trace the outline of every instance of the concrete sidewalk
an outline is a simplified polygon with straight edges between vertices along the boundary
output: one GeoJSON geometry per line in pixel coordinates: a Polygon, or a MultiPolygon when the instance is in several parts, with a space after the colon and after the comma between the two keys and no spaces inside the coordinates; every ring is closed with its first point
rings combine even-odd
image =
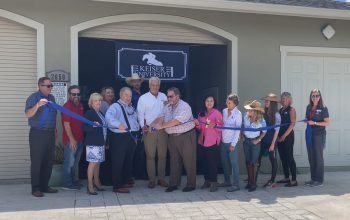
{"type": "MultiPolygon", "coordinates": [[[[30,184],[0,184],[0,219],[36,219],[155,219],[273,219],[350,219],[350,172],[327,172],[325,176],[325,182],[323,187],[313,188],[302,186],[303,182],[309,178],[308,174],[298,175],[299,187],[287,188],[282,186],[265,189],[261,187],[269,177],[268,175],[259,175],[259,186],[258,190],[250,193],[245,190],[229,193],[223,188],[219,188],[218,192],[211,193],[206,190],[198,189],[203,182],[202,176],[198,176],[197,189],[188,193],[184,193],[180,190],[169,193],[165,193],[163,188],[157,186],[155,189],[147,189],[147,181],[137,181],[130,194],[116,194],[112,192],[110,187],[106,187],[108,191],[100,193],[96,196],[89,196],[84,188],[79,191],[61,191],[57,194],[47,194],[42,198],[36,198],[30,195],[30,184]]],[[[241,189],[245,184],[241,182],[241,189]]]]}

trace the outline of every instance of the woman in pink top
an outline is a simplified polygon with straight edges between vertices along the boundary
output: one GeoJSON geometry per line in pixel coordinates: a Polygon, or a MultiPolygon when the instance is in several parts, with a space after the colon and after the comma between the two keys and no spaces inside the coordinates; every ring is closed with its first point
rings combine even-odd
{"type": "Polygon", "coordinates": [[[195,119],[196,128],[200,131],[198,142],[201,146],[201,149],[203,153],[204,167],[204,175],[205,181],[201,189],[210,188],[210,192],[217,191],[217,173],[218,165],[220,161],[220,147],[219,147],[221,139],[221,130],[214,127],[217,125],[222,127],[223,118],[221,112],[216,109],[216,101],[213,96],[207,96],[204,100],[204,109],[199,115],[198,119],[195,119]]]}

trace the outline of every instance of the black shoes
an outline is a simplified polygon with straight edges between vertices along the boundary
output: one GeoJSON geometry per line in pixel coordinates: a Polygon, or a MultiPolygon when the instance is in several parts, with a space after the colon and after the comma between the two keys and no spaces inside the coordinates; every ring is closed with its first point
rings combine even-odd
{"type": "Polygon", "coordinates": [[[87,194],[92,195],[97,195],[98,193],[94,191],[92,193],[89,189],[89,187],[87,187],[87,194]]]}
{"type": "Polygon", "coordinates": [[[164,191],[167,192],[173,192],[173,191],[178,189],[178,187],[176,186],[170,186],[164,191]]]}
{"type": "Polygon", "coordinates": [[[286,184],[285,183],[285,187],[293,187],[298,186],[298,185],[297,181],[293,181],[295,182],[290,182],[286,184]]]}
{"type": "Polygon", "coordinates": [[[289,183],[290,181],[290,179],[284,179],[277,181],[277,183],[289,183]]]}
{"type": "Polygon", "coordinates": [[[186,186],[185,189],[184,187],[182,191],[185,192],[189,192],[195,190],[195,187],[190,187],[186,186]]]}

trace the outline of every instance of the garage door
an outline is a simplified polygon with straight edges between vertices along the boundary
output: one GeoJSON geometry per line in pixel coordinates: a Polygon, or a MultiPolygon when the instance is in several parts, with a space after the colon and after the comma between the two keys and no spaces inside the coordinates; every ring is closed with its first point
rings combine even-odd
{"type": "Polygon", "coordinates": [[[0,109],[0,179],[8,179],[29,178],[30,165],[27,121],[24,115],[24,108],[26,97],[36,90],[37,66],[37,42],[35,30],[4,18],[0,17],[0,109]]]}
{"type": "MultiPolygon", "coordinates": [[[[319,55],[307,55],[289,54],[286,58],[282,73],[282,91],[290,91],[293,96],[293,106],[296,108],[298,120],[305,118],[305,111],[308,101],[310,91],[314,88],[320,88],[325,103],[329,110],[331,120],[331,124],[327,129],[327,135],[326,148],[324,152],[325,162],[326,166],[350,166],[350,150],[349,146],[350,140],[350,115],[348,111],[350,108],[350,102],[347,101],[350,87],[350,57],[340,57],[329,55],[325,56],[319,55]]],[[[297,166],[301,167],[305,167],[309,166],[307,158],[307,153],[304,135],[305,127],[305,123],[297,123],[295,130],[296,131],[294,152],[296,160],[297,166]]]]}

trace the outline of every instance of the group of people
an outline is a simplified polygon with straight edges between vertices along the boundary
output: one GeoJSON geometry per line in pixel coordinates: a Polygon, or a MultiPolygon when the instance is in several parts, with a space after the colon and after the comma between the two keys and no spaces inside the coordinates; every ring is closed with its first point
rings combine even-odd
{"type": "MultiPolygon", "coordinates": [[[[93,124],[83,123],[69,115],[62,114],[64,154],[64,173],[63,190],[79,190],[82,186],[77,177],[77,167],[83,147],[86,146],[86,159],[89,163],[87,171],[88,182],[86,190],[89,195],[97,195],[97,191],[105,191],[100,180],[100,164],[105,161],[106,156],[110,157],[111,163],[110,173],[113,191],[119,193],[129,193],[134,184],[133,175],[133,164],[135,151],[140,141],[144,143],[148,181],[148,188],[154,188],[158,185],[166,188],[166,192],[176,191],[181,184],[182,169],[185,168],[187,179],[183,192],[193,191],[196,187],[197,144],[201,145],[198,152],[204,160],[204,182],[201,188],[214,192],[220,187],[227,187],[228,192],[239,191],[239,157],[238,153],[239,141],[242,140],[248,177],[246,189],[253,192],[257,187],[258,169],[260,168],[262,155],[268,154],[271,165],[271,178],[263,187],[274,187],[277,170],[277,148],[283,165],[284,179],[277,181],[289,187],[297,186],[295,161],[293,156],[294,134],[293,129],[296,122],[296,112],[292,105],[291,93],[283,92],[280,101],[274,93],[261,98],[266,103],[264,108],[259,100],[247,101],[244,106],[247,112],[243,115],[238,109],[239,99],[238,94],[231,94],[227,96],[225,109],[221,112],[216,107],[217,103],[214,96],[210,95],[204,99],[202,112],[195,119],[189,104],[182,100],[179,89],[174,87],[168,89],[166,94],[159,91],[161,82],[158,77],[149,78],[149,92],[142,95],[140,89],[143,79],[135,74],[126,81],[131,87],[124,87],[120,89],[118,101],[114,100],[114,91],[112,87],[104,87],[101,93],[91,93],[88,103],[90,109],[85,112],[81,103],[79,86],[73,85],[68,90],[69,100],[63,106],[69,110],[90,120],[93,124]],[[168,150],[170,158],[170,173],[169,184],[165,178],[165,169],[168,150]],[[218,169],[220,161],[224,172],[224,182],[218,183],[218,169]],[[279,101],[282,107],[278,110],[279,101]]],[[[32,196],[41,197],[46,193],[57,193],[57,190],[48,186],[54,155],[56,119],[56,110],[47,106],[47,101],[56,102],[51,94],[52,84],[49,78],[43,77],[38,80],[39,90],[27,98],[25,111],[30,127],[29,141],[30,145],[32,196]]],[[[312,187],[322,185],[324,169],[323,156],[326,134],[325,127],[329,125],[328,108],[324,106],[320,90],[314,89],[310,94],[305,121],[308,127],[306,134],[308,154],[312,179],[304,184],[312,187]]]]}

